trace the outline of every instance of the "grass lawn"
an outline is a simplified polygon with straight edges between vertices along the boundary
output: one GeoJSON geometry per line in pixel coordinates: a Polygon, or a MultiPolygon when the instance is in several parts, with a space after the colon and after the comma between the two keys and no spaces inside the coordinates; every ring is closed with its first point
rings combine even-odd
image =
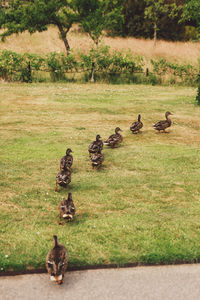
{"type": "Polygon", "coordinates": [[[0,220],[0,270],[20,270],[31,268],[44,267],[46,254],[52,246],[52,235],[57,234],[59,240],[68,250],[70,267],[83,266],[90,264],[103,264],[116,263],[120,265],[131,262],[146,263],[172,263],[178,261],[197,261],[200,257],[200,108],[194,104],[196,88],[131,85],[79,84],[56,83],[40,84],[6,84],[0,83],[1,116],[1,161],[0,220]],[[96,134],[100,134],[104,140],[111,134],[118,125],[123,131],[124,140],[120,147],[113,149],[104,147],[103,151],[105,158],[102,168],[98,171],[92,170],[88,155],[88,146],[95,138],[96,134]],[[72,181],[67,189],[55,192],[55,177],[59,169],[59,161],[68,147],[72,148],[74,159],[72,181]],[[58,226],[58,202],[71,191],[77,212],[74,221],[63,226],[58,226]],[[174,113],[172,126],[169,134],[157,134],[152,127],[153,123],[164,118],[164,113],[168,110],[174,113]],[[144,126],[141,134],[133,135],[128,128],[140,112],[144,126]]]}

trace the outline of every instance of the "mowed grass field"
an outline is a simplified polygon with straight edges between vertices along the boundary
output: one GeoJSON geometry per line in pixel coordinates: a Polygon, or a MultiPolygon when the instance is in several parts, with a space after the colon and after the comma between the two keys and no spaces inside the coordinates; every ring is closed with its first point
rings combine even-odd
{"type": "Polygon", "coordinates": [[[200,257],[200,109],[195,103],[196,88],[131,85],[82,84],[22,84],[0,83],[1,116],[1,145],[0,236],[0,271],[17,270],[44,267],[46,254],[52,246],[52,236],[56,234],[60,242],[66,246],[69,254],[69,263],[71,267],[114,263],[121,265],[128,263],[154,264],[197,261],[200,257]],[[124,141],[117,149],[109,149],[105,145],[103,151],[105,160],[101,169],[97,171],[92,169],[88,156],[88,146],[95,138],[96,134],[100,134],[104,140],[111,134],[118,125],[123,131],[124,141]],[[62,189],[59,193],[55,193],[55,177],[59,169],[59,161],[68,147],[72,148],[74,159],[72,181],[67,189],[62,189]],[[72,193],[77,212],[74,222],[58,226],[58,205],[68,192],[72,193]],[[164,113],[168,110],[174,113],[172,126],[169,130],[170,134],[159,134],[153,130],[152,126],[155,122],[164,118],[164,113]],[[133,135],[128,127],[141,113],[144,126],[141,134],[133,135]]]}

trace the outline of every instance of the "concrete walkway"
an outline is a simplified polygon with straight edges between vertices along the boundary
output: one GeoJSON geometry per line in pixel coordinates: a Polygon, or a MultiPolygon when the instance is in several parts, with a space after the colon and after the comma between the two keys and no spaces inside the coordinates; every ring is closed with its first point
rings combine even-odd
{"type": "Polygon", "coordinates": [[[65,281],[63,285],[59,286],[50,281],[47,274],[21,275],[4,277],[0,277],[0,300],[41,300],[45,299],[52,300],[97,300],[116,300],[120,299],[129,300],[147,300],[156,299],[163,300],[168,299],[173,300],[177,299],[184,300],[200,300],[200,265],[195,264],[193,265],[159,266],[155,267],[141,267],[131,268],[109,269],[94,270],[67,272],[65,276],[65,281]]]}

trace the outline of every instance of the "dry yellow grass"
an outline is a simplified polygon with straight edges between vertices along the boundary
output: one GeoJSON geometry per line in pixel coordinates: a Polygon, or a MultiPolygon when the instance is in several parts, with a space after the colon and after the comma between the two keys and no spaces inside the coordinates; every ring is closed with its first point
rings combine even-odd
{"type": "MultiPolygon", "coordinates": [[[[104,37],[101,42],[104,45],[109,45],[112,49],[125,50],[130,49],[133,54],[145,56],[147,61],[151,58],[155,58],[162,57],[171,61],[182,63],[190,63],[194,65],[197,65],[200,58],[200,42],[171,42],[160,40],[157,44],[156,48],[154,49],[152,40],[137,39],[132,37],[130,38],[124,38],[118,37],[114,38],[108,37],[104,37]]],[[[5,43],[0,42],[0,50],[7,49],[15,51],[19,53],[25,52],[43,54],[53,51],[65,51],[64,44],[59,38],[58,29],[51,26],[47,32],[37,33],[30,35],[28,32],[21,34],[9,37],[5,43]]],[[[75,51],[80,50],[87,51],[93,44],[90,38],[85,34],[78,32],[76,25],[69,33],[68,37],[71,48],[75,51]]]]}

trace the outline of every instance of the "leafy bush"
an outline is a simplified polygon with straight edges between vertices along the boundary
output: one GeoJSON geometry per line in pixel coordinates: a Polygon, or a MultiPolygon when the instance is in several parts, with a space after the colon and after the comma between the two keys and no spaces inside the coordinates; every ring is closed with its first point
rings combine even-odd
{"type": "Polygon", "coordinates": [[[171,84],[174,80],[175,83],[177,77],[181,82],[194,85],[196,83],[198,70],[193,66],[189,64],[182,65],[175,63],[166,61],[166,60],[162,58],[157,61],[151,59],[151,63],[153,67],[153,72],[160,76],[167,75],[171,76],[170,78],[171,84]]]}
{"type": "Polygon", "coordinates": [[[200,105],[200,84],[198,87],[196,99],[198,105],[200,105]]]}
{"type": "Polygon", "coordinates": [[[125,53],[118,51],[111,52],[109,46],[101,47],[97,49],[91,49],[88,54],[83,53],[79,53],[80,61],[80,65],[83,71],[91,70],[95,65],[96,79],[102,79],[113,82],[118,81],[120,75],[127,74],[132,74],[135,72],[143,72],[143,68],[142,68],[144,64],[142,56],[135,57],[134,58],[130,52],[125,53]]]}
{"type": "Polygon", "coordinates": [[[23,56],[12,51],[7,50],[3,50],[0,56],[0,77],[7,81],[15,80],[16,75],[16,71],[20,69],[23,61],[23,56]]]}
{"type": "Polygon", "coordinates": [[[95,75],[95,80],[116,83],[149,83],[153,85],[165,82],[172,84],[179,82],[186,84],[195,85],[199,84],[197,77],[198,70],[193,66],[188,64],[180,65],[176,63],[169,62],[164,59],[155,60],[151,60],[153,68],[153,72],[149,72],[149,76],[144,76],[144,59],[140,56],[133,56],[131,52],[111,51],[108,45],[97,49],[91,49],[87,54],[79,52],[76,56],[72,53],[67,56],[63,53],[59,53],[53,52],[43,57],[39,55],[26,53],[22,54],[18,54],[12,51],[4,50],[0,53],[0,77],[8,81],[19,81],[28,82],[49,80],[49,72],[51,81],[63,80],[74,81],[74,78],[77,73],[84,73],[84,81],[90,81],[92,72],[93,78],[95,75]]]}

